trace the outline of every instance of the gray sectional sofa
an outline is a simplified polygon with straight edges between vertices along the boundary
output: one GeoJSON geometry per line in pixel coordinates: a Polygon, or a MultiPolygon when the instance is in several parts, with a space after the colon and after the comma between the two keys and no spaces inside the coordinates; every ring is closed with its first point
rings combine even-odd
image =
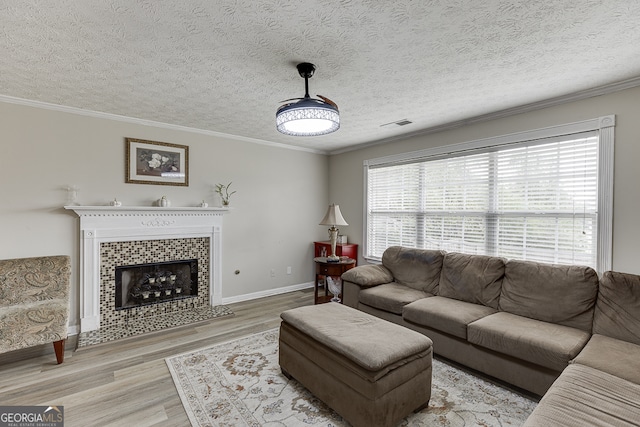
{"type": "Polygon", "coordinates": [[[362,265],[343,273],[344,304],[423,333],[432,339],[434,353],[543,397],[526,426],[577,425],[640,425],[640,276],[607,271],[601,279],[590,267],[553,265],[494,257],[398,247],[390,247],[384,252],[381,265],[362,265]]]}

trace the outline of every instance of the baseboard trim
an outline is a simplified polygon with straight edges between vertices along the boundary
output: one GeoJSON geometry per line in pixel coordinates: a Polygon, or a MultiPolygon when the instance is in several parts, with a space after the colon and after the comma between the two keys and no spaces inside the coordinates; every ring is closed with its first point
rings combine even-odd
{"type": "Polygon", "coordinates": [[[229,304],[247,301],[281,294],[295,291],[305,289],[311,288],[314,286],[314,282],[308,282],[306,283],[298,284],[279,288],[271,289],[263,291],[247,294],[224,298],[222,298],[222,304],[229,304]]]}

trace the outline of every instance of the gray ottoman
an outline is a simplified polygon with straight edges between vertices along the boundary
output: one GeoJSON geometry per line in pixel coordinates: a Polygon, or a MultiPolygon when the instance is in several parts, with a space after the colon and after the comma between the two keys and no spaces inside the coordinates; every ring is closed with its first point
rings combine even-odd
{"type": "Polygon", "coordinates": [[[355,427],[394,426],[413,411],[417,411],[427,406],[431,395],[432,361],[432,341],[422,334],[337,303],[328,303],[311,306],[306,306],[286,311],[281,314],[279,346],[279,363],[284,374],[295,379],[355,427]]]}

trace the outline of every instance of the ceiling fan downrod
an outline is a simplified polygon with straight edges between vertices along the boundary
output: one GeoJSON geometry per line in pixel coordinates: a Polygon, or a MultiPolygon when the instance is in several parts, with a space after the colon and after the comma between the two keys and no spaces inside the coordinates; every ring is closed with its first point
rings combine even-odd
{"type": "Polygon", "coordinates": [[[315,65],[307,62],[297,64],[297,70],[298,68],[299,75],[305,79],[305,98],[310,98],[309,91],[308,79],[312,77],[315,71],[315,65]]]}

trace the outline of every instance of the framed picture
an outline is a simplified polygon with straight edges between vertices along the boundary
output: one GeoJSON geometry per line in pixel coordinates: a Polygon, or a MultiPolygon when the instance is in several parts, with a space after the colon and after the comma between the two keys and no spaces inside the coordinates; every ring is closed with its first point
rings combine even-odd
{"type": "Polygon", "coordinates": [[[130,138],[126,138],[126,183],[167,185],[188,186],[189,178],[188,170],[189,152],[189,146],[130,138]]]}

